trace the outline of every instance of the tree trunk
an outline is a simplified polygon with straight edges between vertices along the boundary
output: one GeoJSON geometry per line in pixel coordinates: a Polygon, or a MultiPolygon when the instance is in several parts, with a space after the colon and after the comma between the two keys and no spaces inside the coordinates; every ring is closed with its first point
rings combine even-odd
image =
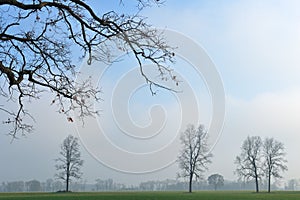
{"type": "Polygon", "coordinates": [[[67,169],[66,178],[66,192],[70,191],[69,190],[69,184],[70,174],[69,169],[69,165],[67,165],[67,169]]]}
{"type": "Polygon", "coordinates": [[[254,165],[255,180],[256,188],[256,192],[259,193],[258,177],[257,168],[255,161],[253,165],[254,165]]]}
{"type": "Polygon", "coordinates": [[[272,192],[271,191],[271,171],[269,171],[268,178],[268,193],[272,192]]]}
{"type": "Polygon", "coordinates": [[[189,193],[192,193],[192,180],[193,176],[194,175],[190,174],[189,181],[189,193]]]}
{"type": "Polygon", "coordinates": [[[255,178],[256,186],[256,192],[259,193],[259,189],[258,180],[257,174],[255,178]]]}
{"type": "Polygon", "coordinates": [[[66,183],[66,192],[70,191],[69,190],[69,176],[67,174],[66,183]]]}
{"type": "MultiPolygon", "coordinates": [[[[66,192],[70,191],[69,190],[69,186],[70,172],[70,163],[68,160],[67,162],[66,177],[66,192]]],[[[69,158],[66,159],[69,160],[69,158]]],[[[68,157],[70,157],[69,155],[68,157]]]]}

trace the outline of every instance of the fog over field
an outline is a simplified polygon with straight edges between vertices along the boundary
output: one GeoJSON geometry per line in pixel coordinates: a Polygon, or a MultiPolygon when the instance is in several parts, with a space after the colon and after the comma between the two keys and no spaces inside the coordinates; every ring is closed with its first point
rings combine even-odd
{"type": "MultiPolygon", "coordinates": [[[[254,1],[233,0],[225,1],[198,1],[186,2],[178,0],[166,0],[165,4],[158,7],[154,6],[147,8],[140,13],[155,27],[174,31],[187,37],[203,48],[214,64],[222,80],[225,94],[225,105],[226,111],[223,128],[219,136],[214,139],[215,145],[212,151],[214,156],[207,172],[203,173],[205,178],[214,173],[222,174],[226,180],[236,180],[234,160],[239,153],[242,142],[248,136],[273,137],[285,144],[288,171],[284,173],[282,181],[299,178],[300,126],[300,55],[300,0],[276,0],[254,1]]],[[[131,80],[130,70],[137,74],[137,63],[129,55],[123,60],[113,64],[110,68],[106,69],[102,78],[97,84],[102,88],[103,101],[94,106],[102,110],[100,115],[95,119],[88,118],[85,125],[68,122],[65,116],[59,114],[55,106],[51,106],[51,96],[43,95],[40,100],[27,104],[28,108],[36,120],[34,132],[11,142],[11,137],[6,135],[8,128],[1,124],[0,145],[1,149],[0,154],[1,165],[0,170],[0,181],[29,180],[35,179],[43,181],[55,175],[55,160],[59,153],[59,147],[65,137],[70,134],[83,138],[80,143],[83,161],[83,180],[93,184],[97,178],[106,179],[111,178],[117,182],[133,185],[148,180],[176,179],[179,169],[176,163],[168,165],[164,161],[169,158],[162,154],[157,154],[157,163],[152,163],[157,170],[147,170],[151,162],[141,159],[138,173],[126,172],[131,166],[130,158],[112,151],[94,137],[98,130],[104,131],[112,146],[137,157],[150,152],[154,154],[170,144],[179,132],[183,131],[188,122],[201,123],[209,127],[213,117],[213,106],[211,92],[204,76],[195,75],[188,58],[179,57],[173,68],[185,83],[181,83],[182,96],[177,98],[177,94],[159,88],[156,96],[152,96],[142,77],[131,80]],[[118,85],[130,90],[117,98],[113,99],[118,85]],[[107,161],[101,162],[101,154],[120,162],[107,161]],[[185,118],[181,118],[184,112],[188,113],[185,118]],[[132,137],[125,134],[125,128],[132,137]],[[127,166],[118,170],[119,165],[127,166]],[[147,139],[137,140],[140,136],[147,139]],[[158,130],[158,135],[151,135],[158,130]],[[152,124],[151,128],[145,129],[152,124]]],[[[119,0],[114,3],[106,1],[89,2],[98,12],[111,10],[117,7],[122,12],[131,12],[131,6],[119,5],[119,0]]],[[[172,155],[178,155],[179,146],[175,146],[172,155]]],[[[77,65],[84,66],[80,60],[77,65]]]]}

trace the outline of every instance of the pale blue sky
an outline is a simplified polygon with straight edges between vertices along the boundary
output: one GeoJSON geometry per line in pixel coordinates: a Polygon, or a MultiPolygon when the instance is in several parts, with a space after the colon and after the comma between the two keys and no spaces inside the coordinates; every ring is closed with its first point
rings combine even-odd
{"type": "Polygon", "coordinates": [[[299,60],[298,56],[299,44],[299,24],[298,1],[210,1],[207,3],[201,1],[191,4],[185,3],[174,5],[169,1],[168,6],[156,9],[156,13],[149,9],[150,19],[156,19],[155,23],[159,26],[168,27],[186,34],[201,44],[212,58],[222,75],[227,93],[238,97],[249,98],[253,97],[260,93],[280,90],[292,87],[299,86],[298,69],[299,60]]]}

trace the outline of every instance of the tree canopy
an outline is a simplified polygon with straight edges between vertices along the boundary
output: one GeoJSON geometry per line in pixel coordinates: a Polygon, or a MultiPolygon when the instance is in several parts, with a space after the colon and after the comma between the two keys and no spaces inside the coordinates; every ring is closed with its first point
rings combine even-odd
{"type": "Polygon", "coordinates": [[[207,166],[210,162],[211,164],[212,153],[209,152],[208,144],[207,140],[208,134],[203,125],[196,127],[193,125],[189,124],[186,129],[182,134],[180,140],[181,138],[182,147],[181,151],[178,157],[179,168],[181,169],[180,177],[184,177],[189,179],[189,192],[192,192],[192,183],[194,179],[200,179],[204,171],[208,169],[207,166]]]}
{"type": "Polygon", "coordinates": [[[213,174],[209,176],[207,180],[208,180],[208,184],[213,186],[214,188],[214,190],[216,190],[224,185],[224,177],[222,175],[218,174],[213,174]]]}
{"type": "Polygon", "coordinates": [[[83,165],[83,161],[81,158],[80,147],[78,142],[78,138],[75,137],[71,135],[70,135],[66,137],[61,145],[60,157],[56,159],[57,164],[55,166],[57,171],[56,177],[64,181],[66,185],[66,192],[70,191],[69,190],[69,185],[72,178],[78,179],[81,178],[82,173],[81,170],[81,166],[83,165]]]}
{"type": "Polygon", "coordinates": [[[282,178],[281,173],[287,170],[288,169],[286,165],[287,161],[285,158],[286,155],[284,145],[283,143],[278,141],[273,138],[265,138],[263,145],[264,166],[266,177],[268,180],[268,192],[271,192],[271,177],[278,178],[282,178]]]}
{"type": "Polygon", "coordinates": [[[239,177],[245,180],[255,180],[256,192],[259,192],[259,182],[263,177],[267,177],[268,191],[269,193],[271,190],[271,177],[278,178],[282,178],[281,173],[287,170],[287,166],[285,165],[287,161],[285,158],[284,144],[278,141],[273,138],[265,138],[263,141],[260,136],[248,136],[244,141],[241,148],[241,152],[239,156],[237,156],[235,162],[237,166],[236,172],[239,177]]]}
{"type": "MultiPolygon", "coordinates": [[[[174,54],[166,42],[162,33],[148,24],[143,16],[139,16],[138,12],[147,6],[160,3],[159,1],[145,0],[136,0],[137,14],[120,13],[113,11],[102,13],[96,12],[85,0],[54,0],[50,1],[36,0],[21,1],[15,0],[1,0],[0,5],[0,78],[1,85],[0,94],[7,104],[0,105],[0,110],[7,115],[5,123],[11,126],[10,134],[16,136],[18,132],[25,133],[32,131],[33,127],[30,121],[33,117],[27,109],[25,102],[38,99],[44,91],[50,91],[53,96],[52,103],[57,105],[59,112],[66,114],[68,121],[74,121],[69,111],[78,109],[80,118],[96,114],[88,100],[100,100],[99,89],[92,85],[88,79],[78,83],[75,78],[78,72],[78,67],[74,65],[74,48],[80,49],[80,58],[87,57],[87,63],[90,64],[95,60],[111,63],[113,55],[112,49],[116,48],[128,53],[132,53],[139,65],[141,74],[150,85],[150,90],[152,85],[161,86],[145,74],[143,68],[143,62],[147,61],[155,65],[162,79],[171,79],[176,81],[168,64],[173,62],[174,54]],[[8,102],[18,106],[15,110],[12,106],[8,106],[8,102]],[[108,40],[112,46],[105,45],[108,40]]],[[[118,5],[124,6],[121,0],[118,5]]]]}
{"type": "Polygon", "coordinates": [[[248,136],[244,141],[241,148],[241,152],[239,156],[237,156],[235,162],[237,166],[236,172],[240,179],[250,180],[252,179],[255,180],[256,192],[259,192],[259,180],[263,177],[263,173],[261,155],[261,151],[262,141],[260,137],[258,136],[248,136]]]}

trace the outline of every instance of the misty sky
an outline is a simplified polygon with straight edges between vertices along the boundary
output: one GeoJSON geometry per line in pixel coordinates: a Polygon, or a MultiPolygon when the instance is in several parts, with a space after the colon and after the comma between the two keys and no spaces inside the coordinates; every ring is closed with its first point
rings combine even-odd
{"type": "MultiPolygon", "coordinates": [[[[234,1],[194,1],[189,3],[178,0],[167,0],[164,6],[147,8],[141,14],[148,17],[148,21],[156,27],[174,30],[192,39],[204,49],[215,65],[223,81],[226,99],[226,115],[223,130],[218,142],[212,152],[214,156],[208,172],[203,175],[207,176],[212,173],[221,173],[226,179],[233,180],[237,179],[233,172],[235,168],[234,159],[239,154],[241,144],[248,135],[258,135],[262,137],[272,137],[284,143],[286,148],[289,169],[284,175],[285,179],[300,178],[298,170],[300,165],[298,152],[300,152],[299,138],[300,124],[300,55],[300,1],[296,0],[234,1]]],[[[188,89],[195,97],[199,112],[195,112],[192,106],[183,107],[184,111],[190,113],[189,117],[183,120],[190,121],[194,123],[200,122],[208,126],[212,117],[210,95],[203,77],[194,75],[188,62],[180,57],[174,68],[180,77],[188,82],[181,85],[188,95],[176,99],[176,95],[160,89],[157,96],[152,96],[147,86],[143,85],[143,78],[136,78],[134,68],[138,65],[128,57],[121,63],[116,63],[107,70],[99,83],[102,88],[104,101],[95,106],[104,111],[97,120],[97,124],[106,132],[109,140],[119,148],[129,152],[143,153],[163,148],[171,142],[174,136],[172,129],[180,130],[182,121],[175,117],[182,112],[182,107],[178,105],[178,101],[182,101],[184,105],[192,101],[188,89]],[[135,92],[123,94],[131,97],[124,100],[123,96],[111,100],[114,94],[115,84],[124,85],[135,92]],[[147,138],[144,140],[129,140],[135,136],[147,138]],[[113,120],[120,118],[118,126],[113,127],[113,120]],[[125,107],[131,112],[128,116],[121,110],[125,107]],[[124,130],[129,130],[129,136],[119,131],[120,127],[124,130]],[[153,126],[143,131],[151,122],[153,126]],[[195,113],[200,115],[195,122],[195,113]],[[152,109],[149,114],[149,108],[154,105],[152,109]],[[166,130],[160,132],[161,127],[166,130]],[[152,136],[153,141],[148,142],[152,136]],[[128,74],[131,69],[133,74],[128,74]],[[135,126],[131,127],[133,121],[135,126]]],[[[37,179],[42,181],[48,178],[52,178],[55,173],[54,160],[58,155],[61,142],[69,134],[78,135],[78,130],[81,137],[86,137],[90,134],[96,134],[99,127],[89,126],[89,119],[83,128],[67,122],[66,117],[58,114],[55,106],[50,106],[51,98],[45,94],[39,101],[28,104],[28,108],[36,118],[35,132],[10,143],[11,138],[5,135],[7,131],[6,127],[1,127],[0,142],[1,149],[0,154],[1,165],[0,170],[0,181],[23,180],[37,179]]],[[[135,184],[143,180],[160,180],[168,178],[174,179],[178,170],[176,163],[153,173],[138,174],[122,173],[103,165],[83,147],[81,142],[83,158],[85,162],[82,170],[84,174],[83,178],[92,184],[96,178],[112,178],[116,181],[129,184],[135,184]]],[[[92,4],[100,11],[113,9],[120,4],[99,3],[92,4]]],[[[90,150],[102,142],[96,140],[85,148],[90,150]]],[[[122,6],[118,10],[126,12],[131,12],[132,7],[122,6]]],[[[115,157],[127,166],[126,159],[117,156],[115,157]]],[[[109,151],[102,146],[100,150],[107,153],[109,151]]]]}

